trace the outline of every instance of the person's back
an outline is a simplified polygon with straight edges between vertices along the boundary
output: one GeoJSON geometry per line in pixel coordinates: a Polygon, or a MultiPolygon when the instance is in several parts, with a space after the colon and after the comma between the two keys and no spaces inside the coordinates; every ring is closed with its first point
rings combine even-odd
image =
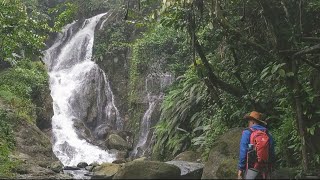
{"type": "Polygon", "coordinates": [[[244,120],[245,119],[249,121],[249,127],[243,131],[240,143],[240,151],[238,169],[238,179],[243,178],[244,174],[249,168],[253,168],[260,171],[259,178],[268,178],[270,175],[270,163],[275,160],[274,143],[273,137],[269,133],[266,127],[264,127],[267,123],[261,120],[261,113],[253,111],[249,116],[245,116],[244,120]],[[249,146],[254,146],[251,151],[249,146]],[[267,142],[263,142],[266,138],[267,142]],[[268,146],[267,149],[263,146],[268,146]],[[260,140],[262,142],[256,142],[260,140]],[[254,154],[253,156],[250,154],[254,154]],[[249,155],[248,154],[249,151],[249,155]]]}

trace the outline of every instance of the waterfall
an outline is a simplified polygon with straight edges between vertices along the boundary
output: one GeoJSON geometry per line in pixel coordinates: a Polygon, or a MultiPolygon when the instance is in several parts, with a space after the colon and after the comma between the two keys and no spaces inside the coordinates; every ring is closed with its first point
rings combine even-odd
{"type": "Polygon", "coordinates": [[[96,63],[91,60],[95,29],[101,18],[109,13],[104,13],[85,20],[82,24],[78,22],[74,22],[64,27],[62,31],[58,36],[54,43],[49,49],[45,51],[45,62],[48,67],[49,71],[51,95],[53,100],[54,115],[52,119],[53,145],[53,151],[63,164],[71,166],[83,161],[89,163],[96,162],[100,163],[105,162],[111,162],[115,159],[115,155],[109,152],[91,144],[86,139],[80,138],[78,134],[79,130],[75,126],[75,122],[85,124],[85,127],[91,129],[94,133],[100,127],[104,125],[120,131],[123,127],[123,123],[118,110],[115,105],[114,98],[108,78],[102,69],[100,69],[96,63]]]}
{"type": "Polygon", "coordinates": [[[147,77],[145,81],[145,91],[147,92],[147,96],[148,108],[145,113],[140,124],[140,129],[138,142],[134,148],[132,152],[132,155],[138,157],[144,156],[149,147],[149,143],[148,138],[150,138],[151,131],[152,115],[155,110],[157,105],[161,102],[164,96],[163,92],[164,88],[173,83],[173,77],[170,73],[166,72],[167,73],[149,74],[147,77]]]}

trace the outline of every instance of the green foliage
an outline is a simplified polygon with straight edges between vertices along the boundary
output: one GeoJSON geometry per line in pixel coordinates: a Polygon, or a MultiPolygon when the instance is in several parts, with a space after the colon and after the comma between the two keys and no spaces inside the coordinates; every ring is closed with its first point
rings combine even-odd
{"type": "Polygon", "coordinates": [[[110,23],[109,22],[107,28],[105,28],[98,33],[95,39],[95,43],[93,51],[94,57],[98,62],[100,62],[105,59],[113,59],[114,57],[118,57],[127,52],[129,47],[132,40],[132,33],[130,32],[134,31],[134,27],[131,25],[127,23],[122,21],[118,21],[115,16],[116,12],[112,12],[112,14],[110,14],[110,20],[116,22],[110,23]]]}
{"type": "MultiPolygon", "coordinates": [[[[316,46],[319,39],[319,2],[315,0],[309,1],[269,1],[183,1],[165,0],[155,14],[159,18],[157,23],[165,27],[172,27],[183,32],[195,33],[199,44],[195,49],[199,56],[196,55],[193,68],[198,69],[194,73],[207,88],[208,92],[204,92],[201,106],[193,107],[183,95],[190,95],[191,87],[187,88],[189,84],[181,84],[171,88],[162,105],[161,123],[156,128],[157,136],[154,151],[164,157],[173,152],[178,152],[185,148],[204,147],[206,155],[216,136],[231,127],[246,125],[245,121],[241,121],[243,115],[255,109],[264,113],[270,122],[269,128],[276,139],[277,144],[278,166],[292,166],[301,168],[302,154],[302,149],[306,148],[308,153],[309,165],[314,168],[319,166],[319,158],[320,148],[317,140],[320,132],[319,123],[320,101],[319,66],[316,60],[318,55],[314,54],[314,50],[307,52],[302,50],[316,46]],[[238,97],[233,96],[231,90],[221,87],[221,81],[234,87],[243,89],[246,93],[238,97]],[[299,107],[301,107],[303,126],[299,127],[299,107]],[[301,51],[302,55],[294,57],[294,53],[301,51]],[[196,125],[190,123],[191,119],[200,123],[196,125]],[[302,135],[306,140],[306,146],[302,142],[302,135]],[[210,71],[217,76],[209,76],[210,71]],[[301,134],[301,130],[305,132],[305,135],[301,134]],[[206,59],[210,65],[205,64],[206,59]],[[189,115],[193,113],[193,118],[189,115]]],[[[185,47],[192,43],[185,41],[185,47]]]]}
{"type": "Polygon", "coordinates": [[[185,35],[171,28],[168,28],[160,26],[156,27],[150,31],[144,34],[142,39],[138,39],[132,46],[132,60],[130,66],[130,101],[134,101],[137,96],[136,94],[139,87],[145,87],[140,80],[142,76],[152,69],[152,71],[159,71],[159,68],[163,71],[169,71],[175,73],[177,77],[182,74],[186,69],[187,65],[190,61],[190,55],[188,47],[185,41],[185,35]],[[155,63],[159,64],[159,67],[149,68],[150,66],[155,63]]]}
{"type": "Polygon", "coordinates": [[[12,130],[12,121],[14,120],[9,113],[6,112],[2,109],[0,109],[0,173],[1,177],[6,177],[8,178],[13,177],[12,170],[16,165],[16,162],[12,161],[9,157],[9,155],[12,151],[14,149],[15,143],[12,130]]]}
{"type": "Polygon", "coordinates": [[[109,11],[110,9],[115,10],[121,10],[124,8],[125,4],[122,0],[107,0],[109,1],[103,0],[67,0],[66,3],[71,3],[76,6],[75,16],[72,18],[77,19],[83,19],[91,17],[100,13],[103,13],[109,11]]]}
{"type": "Polygon", "coordinates": [[[18,162],[11,159],[9,155],[13,152],[15,145],[13,130],[14,125],[18,119],[25,120],[31,123],[35,123],[37,116],[37,108],[42,108],[36,106],[33,102],[35,98],[44,92],[47,86],[47,74],[45,66],[39,61],[32,62],[28,60],[24,60],[18,62],[14,67],[6,69],[0,73],[0,171],[1,177],[13,177],[12,169],[14,169],[18,162]]]}
{"type": "Polygon", "coordinates": [[[36,118],[36,106],[32,103],[32,99],[37,96],[45,90],[44,88],[47,86],[47,80],[48,78],[46,70],[45,65],[38,61],[37,62],[33,62],[25,60],[18,63],[15,67],[8,69],[0,74],[0,97],[13,108],[16,112],[18,116],[30,122],[35,122],[36,118]]]}
{"type": "Polygon", "coordinates": [[[54,30],[57,31],[58,31],[65,25],[72,22],[75,19],[76,15],[76,13],[80,10],[78,9],[79,7],[74,3],[67,2],[59,4],[55,7],[48,10],[49,14],[55,18],[53,18],[54,24],[54,30]]]}
{"type": "Polygon", "coordinates": [[[47,23],[47,19],[43,18],[39,12],[34,9],[29,12],[24,4],[21,0],[3,0],[0,4],[0,45],[1,49],[0,54],[0,61],[7,61],[14,64],[25,57],[35,57],[40,56],[41,50],[44,46],[44,42],[50,29],[47,23]]]}
{"type": "Polygon", "coordinates": [[[156,127],[155,131],[156,135],[156,143],[153,149],[153,153],[159,153],[159,155],[168,159],[180,152],[189,148],[193,144],[197,146],[203,144],[201,137],[195,136],[201,131],[207,131],[206,122],[208,119],[208,115],[200,110],[203,108],[204,102],[207,98],[206,87],[197,77],[192,70],[189,70],[187,74],[178,82],[177,81],[173,87],[171,87],[169,93],[166,95],[161,107],[161,114],[160,121],[156,127]]]}

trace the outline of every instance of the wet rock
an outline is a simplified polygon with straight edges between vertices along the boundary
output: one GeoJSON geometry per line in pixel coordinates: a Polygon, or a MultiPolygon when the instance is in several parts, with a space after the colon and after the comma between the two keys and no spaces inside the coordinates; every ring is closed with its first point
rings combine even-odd
{"type": "Polygon", "coordinates": [[[213,145],[208,158],[207,162],[206,162],[203,170],[202,179],[211,179],[224,178],[233,179],[237,178],[237,166],[239,150],[240,139],[242,134],[243,128],[234,128],[225,133],[226,134],[221,135],[213,145]]]}
{"type": "Polygon", "coordinates": [[[130,152],[133,148],[134,138],[134,134],[132,132],[128,131],[121,131],[117,133],[120,137],[121,137],[127,142],[128,146],[128,149],[130,152]]]}
{"type": "Polygon", "coordinates": [[[38,96],[33,96],[33,102],[37,107],[41,107],[42,108],[38,108],[36,112],[37,114],[36,123],[37,127],[41,130],[47,129],[51,129],[51,119],[53,115],[53,109],[52,104],[53,106],[53,101],[51,96],[50,94],[50,90],[48,85],[46,85],[43,91],[38,91],[40,92],[36,95],[38,96]]]}
{"type": "Polygon", "coordinates": [[[116,155],[116,158],[119,159],[124,159],[129,157],[129,152],[127,151],[118,151],[116,155]]]}
{"type": "Polygon", "coordinates": [[[112,179],[112,178],[119,170],[121,166],[122,165],[109,163],[104,163],[99,166],[95,167],[93,170],[93,175],[92,177],[93,179],[98,178],[108,179],[112,179]]]}
{"type": "Polygon", "coordinates": [[[93,141],[94,141],[92,136],[91,133],[90,129],[86,127],[85,123],[78,119],[74,118],[73,121],[74,122],[73,125],[76,130],[77,128],[77,131],[76,132],[80,139],[84,139],[90,143],[93,141]]]}
{"type": "Polygon", "coordinates": [[[106,146],[110,149],[122,150],[126,150],[130,149],[130,148],[126,141],[118,135],[116,134],[111,134],[106,141],[106,146]]]}
{"type": "Polygon", "coordinates": [[[85,169],[86,170],[91,172],[93,170],[94,166],[86,166],[85,169]]]}
{"type": "Polygon", "coordinates": [[[82,168],[84,168],[89,165],[85,162],[81,162],[77,164],[77,167],[82,168]]]}
{"type": "Polygon", "coordinates": [[[63,165],[60,161],[56,161],[52,163],[51,162],[50,168],[51,170],[57,173],[64,171],[63,170],[63,165]]]}
{"type": "Polygon", "coordinates": [[[15,151],[11,153],[10,158],[14,161],[19,162],[13,171],[16,173],[16,178],[29,179],[46,179],[51,178],[56,179],[61,176],[59,172],[61,172],[61,164],[57,162],[58,160],[54,154],[52,150],[52,145],[48,136],[43,132],[34,124],[18,118],[16,121],[14,130],[15,144],[15,151]],[[56,164],[56,167],[53,166],[56,164]]]}
{"type": "Polygon", "coordinates": [[[70,179],[71,177],[72,176],[64,175],[61,173],[57,173],[51,170],[52,169],[44,168],[39,166],[33,165],[35,166],[30,166],[30,164],[20,164],[16,167],[15,171],[17,180],[18,179],[70,179]]]}
{"type": "Polygon", "coordinates": [[[198,162],[201,162],[201,153],[199,153],[192,151],[187,151],[183,152],[176,156],[173,160],[180,161],[198,162]]]}
{"type": "Polygon", "coordinates": [[[101,165],[99,163],[95,162],[91,163],[88,165],[91,166],[95,167],[101,165]]]}
{"type": "Polygon", "coordinates": [[[114,161],[111,163],[118,164],[126,163],[126,160],[124,159],[118,159],[114,161]]]}
{"type": "Polygon", "coordinates": [[[64,170],[80,170],[80,168],[75,166],[66,166],[65,165],[64,170]]]}
{"type": "Polygon", "coordinates": [[[180,176],[180,170],[177,166],[169,164],[163,162],[153,161],[131,161],[133,162],[125,163],[120,169],[114,176],[113,179],[165,179],[178,179],[180,176]]]}
{"type": "Polygon", "coordinates": [[[125,158],[126,162],[130,162],[134,160],[133,159],[132,157],[127,157],[129,158],[125,158]]]}
{"type": "Polygon", "coordinates": [[[103,139],[107,138],[112,128],[110,125],[106,124],[102,124],[98,126],[95,130],[95,136],[99,139],[103,139]]]}
{"type": "Polygon", "coordinates": [[[204,164],[200,163],[196,163],[184,161],[168,161],[167,164],[171,164],[176,166],[180,168],[181,174],[180,174],[182,179],[200,179],[202,175],[204,164]]]}
{"type": "Polygon", "coordinates": [[[110,155],[111,154],[114,154],[117,160],[118,159],[125,159],[129,157],[129,151],[127,150],[120,150],[113,149],[109,150],[110,155]]]}
{"type": "Polygon", "coordinates": [[[132,160],[134,161],[146,161],[148,159],[145,157],[141,157],[139,158],[132,160]]]}

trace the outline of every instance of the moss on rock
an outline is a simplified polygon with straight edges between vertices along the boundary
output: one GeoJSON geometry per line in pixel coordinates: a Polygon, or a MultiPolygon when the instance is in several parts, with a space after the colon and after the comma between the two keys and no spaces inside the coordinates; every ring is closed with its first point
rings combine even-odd
{"type": "Polygon", "coordinates": [[[111,178],[118,172],[121,166],[120,164],[104,163],[99,166],[95,167],[94,166],[93,173],[93,178],[92,176],[93,180],[95,178],[107,178],[105,179],[111,178]]]}
{"type": "Polygon", "coordinates": [[[239,152],[240,140],[242,134],[243,128],[234,128],[221,135],[214,144],[209,154],[209,156],[204,168],[202,176],[202,179],[213,179],[220,178],[218,179],[224,178],[231,179],[236,178],[238,156],[239,152]]]}
{"type": "Polygon", "coordinates": [[[126,163],[118,172],[114,177],[113,179],[165,179],[178,179],[180,176],[180,169],[176,166],[164,163],[165,162],[149,161],[131,161],[133,162],[126,163]]]}

